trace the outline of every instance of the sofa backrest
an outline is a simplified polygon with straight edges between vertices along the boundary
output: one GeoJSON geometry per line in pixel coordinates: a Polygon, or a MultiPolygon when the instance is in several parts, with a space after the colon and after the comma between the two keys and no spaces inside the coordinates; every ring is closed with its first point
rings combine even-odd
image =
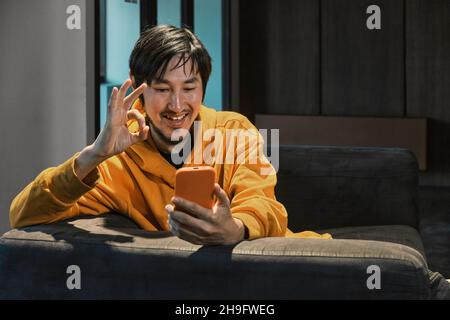
{"type": "Polygon", "coordinates": [[[415,157],[409,150],[394,148],[367,148],[281,145],[277,187],[276,192],[277,199],[286,206],[289,216],[289,228],[294,231],[309,229],[316,230],[348,226],[381,225],[408,225],[418,229],[418,165],[415,157]]]}

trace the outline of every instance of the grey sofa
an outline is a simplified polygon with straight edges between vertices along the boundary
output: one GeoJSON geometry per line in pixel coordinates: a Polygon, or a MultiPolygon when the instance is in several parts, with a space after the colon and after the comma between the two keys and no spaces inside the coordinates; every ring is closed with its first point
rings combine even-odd
{"type": "Polygon", "coordinates": [[[87,298],[154,299],[426,299],[430,297],[429,275],[423,247],[418,228],[418,214],[417,191],[418,172],[416,159],[409,151],[401,149],[379,149],[302,146],[281,146],[277,191],[277,197],[288,208],[290,229],[296,231],[307,229],[332,233],[334,240],[266,238],[242,242],[234,246],[202,247],[185,242],[164,232],[149,233],[140,229],[130,220],[113,212],[99,217],[82,217],[52,225],[40,225],[7,232],[0,240],[0,299],[54,298],[71,299],[87,298]],[[67,289],[67,279],[72,275],[66,271],[70,265],[79,265],[81,289],[67,289]]]}

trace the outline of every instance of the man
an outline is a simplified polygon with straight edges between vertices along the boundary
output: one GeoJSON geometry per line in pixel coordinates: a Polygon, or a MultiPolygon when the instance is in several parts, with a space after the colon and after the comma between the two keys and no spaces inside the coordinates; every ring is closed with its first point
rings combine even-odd
{"type": "MultiPolygon", "coordinates": [[[[208,163],[203,159],[201,165],[209,164],[215,168],[217,180],[215,187],[216,204],[213,209],[206,209],[184,199],[173,198],[175,173],[179,165],[172,160],[172,151],[180,143],[185,145],[190,140],[185,138],[193,132],[194,121],[200,121],[203,132],[212,129],[224,133],[228,130],[255,130],[254,126],[243,116],[232,112],[217,112],[202,105],[211,68],[211,58],[199,39],[187,29],[164,25],[154,27],[142,33],[135,46],[130,57],[130,77],[119,89],[114,88],[109,101],[107,119],[104,127],[95,141],[61,165],[44,171],[13,200],[10,212],[11,227],[23,227],[29,225],[55,222],[82,214],[98,215],[104,213],[114,211],[127,215],[145,230],[169,230],[175,235],[192,243],[205,245],[234,244],[246,238],[251,239],[270,236],[331,237],[327,234],[322,236],[308,231],[294,235],[287,228],[287,213],[283,205],[276,201],[274,194],[276,174],[261,174],[262,168],[269,166],[262,155],[256,163],[228,163],[218,162],[208,163]],[[182,141],[172,141],[175,132],[182,141]],[[131,85],[134,90],[129,96],[125,95],[131,85]]],[[[245,143],[231,146],[225,142],[225,148],[229,148],[238,155],[250,151],[245,143]]],[[[184,159],[190,159],[194,153],[183,154],[184,159]]],[[[197,143],[202,135],[193,137],[197,143]]]]}

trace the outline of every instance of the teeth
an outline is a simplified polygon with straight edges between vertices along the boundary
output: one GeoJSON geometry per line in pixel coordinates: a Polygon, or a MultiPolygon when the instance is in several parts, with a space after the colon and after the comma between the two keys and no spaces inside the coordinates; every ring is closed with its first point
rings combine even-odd
{"type": "Polygon", "coordinates": [[[177,117],[173,117],[165,116],[167,118],[171,120],[177,121],[182,119],[187,115],[185,114],[177,117]]]}

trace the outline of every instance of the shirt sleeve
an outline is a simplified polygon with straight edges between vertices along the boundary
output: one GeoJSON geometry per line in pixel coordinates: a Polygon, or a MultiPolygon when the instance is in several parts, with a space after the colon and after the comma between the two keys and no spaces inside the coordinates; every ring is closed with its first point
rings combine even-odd
{"type": "Polygon", "coordinates": [[[81,214],[99,214],[109,210],[103,203],[97,201],[88,194],[95,186],[99,179],[99,171],[96,167],[82,182],[76,175],[74,169],[75,158],[79,155],[77,153],[61,165],[47,169],[40,173],[33,182],[32,182],[16,196],[11,205],[9,214],[11,227],[18,228],[37,224],[50,223],[71,218],[81,214]]]}
{"type": "MultiPolygon", "coordinates": [[[[258,143],[263,143],[263,140],[247,140],[243,139],[240,144],[238,141],[235,151],[234,164],[228,167],[229,184],[227,186],[227,191],[230,198],[231,206],[231,210],[233,217],[240,219],[248,229],[249,240],[262,237],[284,236],[287,230],[287,212],[284,206],[276,200],[275,193],[275,188],[277,181],[275,169],[269,162],[265,155],[258,153],[260,149],[258,143]]],[[[254,139],[258,138],[262,139],[255,127],[250,127],[250,130],[254,130],[254,139]]]]}
{"type": "Polygon", "coordinates": [[[231,182],[230,190],[231,196],[231,212],[234,217],[240,219],[248,229],[249,239],[272,236],[284,236],[287,229],[287,212],[283,205],[276,200],[274,193],[274,188],[276,184],[276,176],[262,176],[257,173],[252,166],[245,165],[241,165],[236,171],[231,182]]]}

